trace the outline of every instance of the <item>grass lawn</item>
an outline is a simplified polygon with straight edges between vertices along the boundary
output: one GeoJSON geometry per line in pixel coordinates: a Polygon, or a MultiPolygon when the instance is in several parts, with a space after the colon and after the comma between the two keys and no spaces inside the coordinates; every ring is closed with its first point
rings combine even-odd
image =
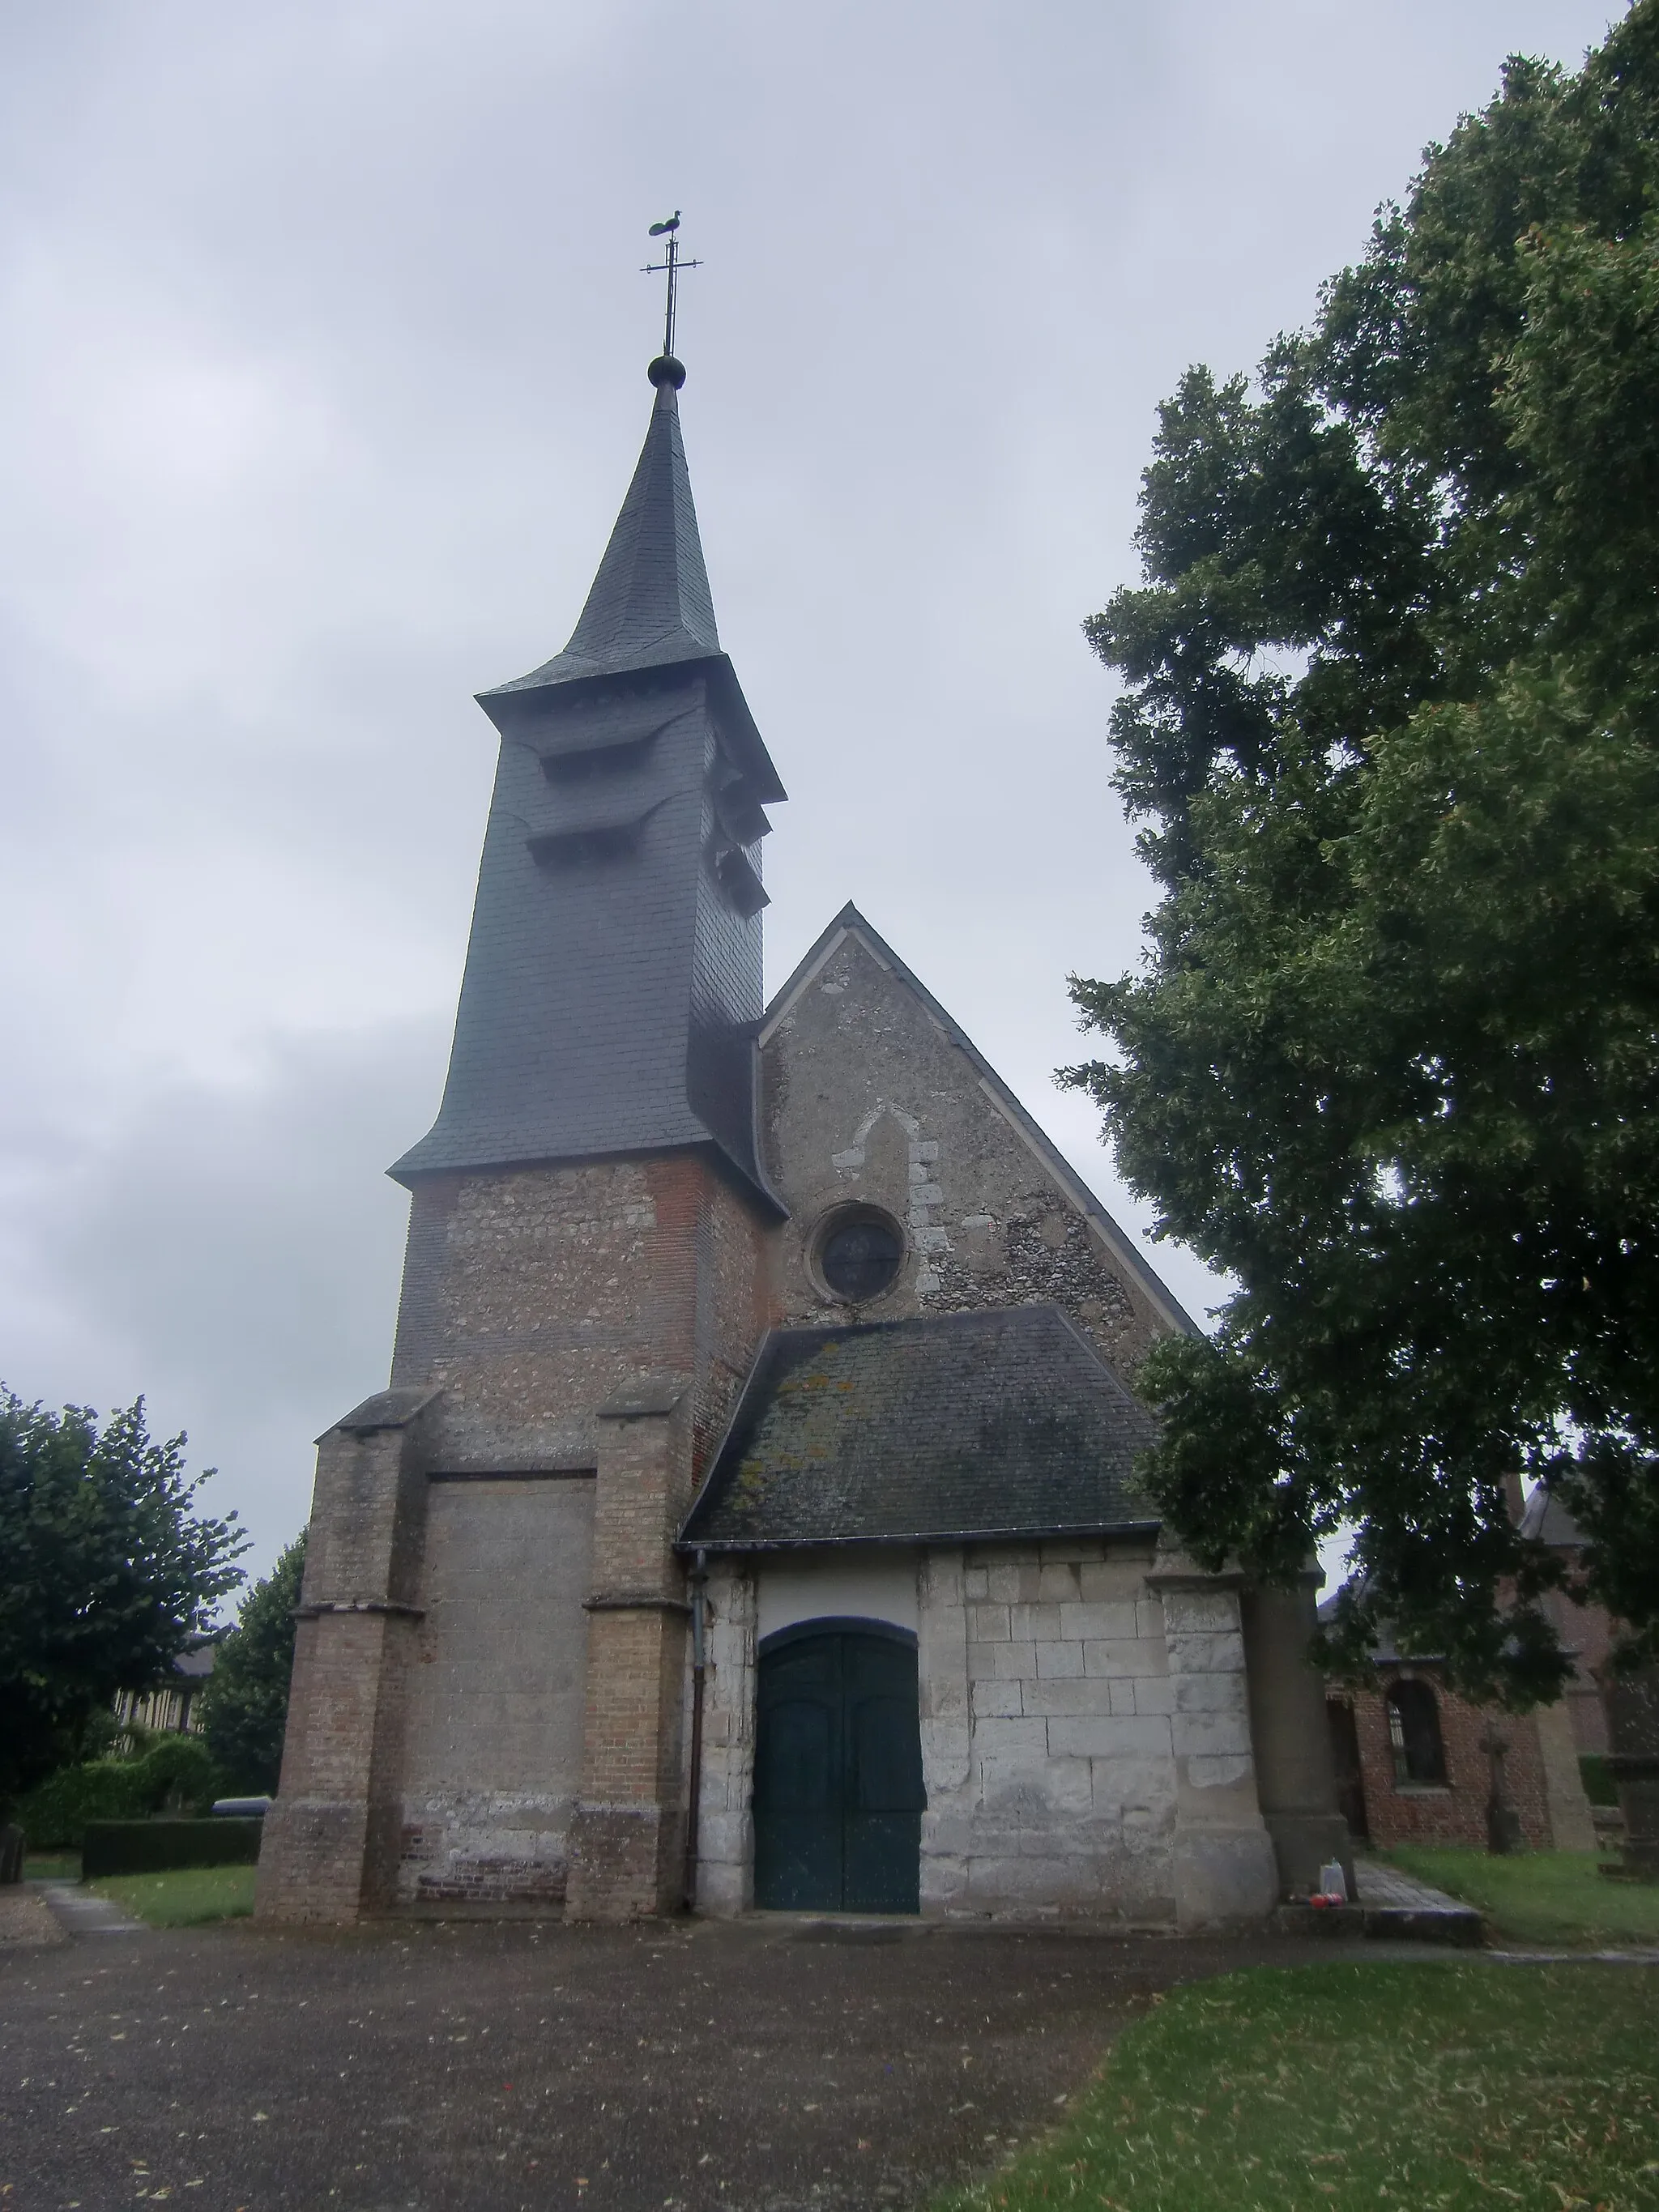
{"type": "Polygon", "coordinates": [[[1376,1856],[1481,1909],[1504,1936],[1530,1943],[1607,1948],[1659,1946],[1659,1885],[1611,1880],[1599,1873],[1597,1857],[1587,1853],[1551,1851],[1497,1857],[1474,1849],[1401,1846],[1376,1856]]]}
{"type": "Polygon", "coordinates": [[[177,1927],[249,1915],[252,1911],[256,1869],[252,1865],[231,1865],[103,1878],[89,1887],[151,1925],[177,1927]]]}
{"type": "Polygon", "coordinates": [[[1413,2212],[1516,2206],[1550,2212],[1647,2212],[1659,2202],[1659,1971],[1589,1964],[1513,1968],[1489,1963],[1333,1965],[1255,1969],[1172,1991],[1122,2037],[1061,2128],[986,2182],[938,2201],[933,2212],[1304,2212],[1391,2204],[1413,2212]]]}

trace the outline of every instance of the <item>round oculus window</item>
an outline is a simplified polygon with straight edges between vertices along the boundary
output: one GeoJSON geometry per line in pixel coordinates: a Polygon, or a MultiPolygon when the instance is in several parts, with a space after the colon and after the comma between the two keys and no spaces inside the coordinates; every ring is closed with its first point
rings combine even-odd
{"type": "Polygon", "coordinates": [[[872,1211],[862,1211],[835,1216],[821,1233],[816,1249],[817,1269],[825,1286],[838,1298],[860,1304],[882,1294],[896,1281],[904,1261],[902,1231],[890,1218],[872,1211]]]}

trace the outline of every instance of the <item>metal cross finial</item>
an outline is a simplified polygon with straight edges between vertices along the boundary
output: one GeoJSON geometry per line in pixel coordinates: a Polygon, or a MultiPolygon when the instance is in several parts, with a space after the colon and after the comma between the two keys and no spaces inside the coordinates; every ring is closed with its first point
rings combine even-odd
{"type": "Polygon", "coordinates": [[[702,265],[697,259],[681,260],[678,231],[682,217],[678,209],[672,217],[649,226],[648,236],[665,239],[665,259],[661,264],[646,264],[641,273],[666,273],[667,281],[663,355],[665,358],[673,359],[677,301],[677,282],[679,270],[702,265]]]}

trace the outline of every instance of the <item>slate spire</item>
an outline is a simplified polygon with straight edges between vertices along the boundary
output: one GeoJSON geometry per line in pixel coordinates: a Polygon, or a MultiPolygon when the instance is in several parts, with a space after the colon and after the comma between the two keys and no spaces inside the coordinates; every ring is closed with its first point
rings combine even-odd
{"type": "Polygon", "coordinates": [[[679,423],[677,394],[686,373],[677,360],[665,355],[649,365],[657,395],[636,469],[580,618],[566,647],[551,660],[489,696],[599,676],[611,676],[719,655],[721,652],[679,423]]]}
{"type": "Polygon", "coordinates": [[[666,353],[649,365],[655,396],[643,449],[570,643],[551,660],[478,698],[502,738],[445,1096],[434,1127],[392,1170],[398,1177],[713,1146],[772,1208],[756,1145],[753,1034],[763,1008],[760,842],[769,830],[764,807],[786,795],[717,631],[680,431],[677,397],[685,370],[666,353]]]}

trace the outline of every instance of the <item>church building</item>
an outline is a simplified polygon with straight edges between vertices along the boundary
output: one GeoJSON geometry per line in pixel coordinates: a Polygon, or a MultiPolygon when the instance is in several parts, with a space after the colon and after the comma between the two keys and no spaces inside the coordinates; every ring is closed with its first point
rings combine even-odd
{"type": "Polygon", "coordinates": [[[448,1076],[435,1124],[391,1170],[412,1200],[392,1378],[321,1438],[281,1787],[266,1821],[257,1911],[269,1921],[345,1921],[384,1911],[554,1913],[584,1921],[759,1909],[1090,1920],[1180,1929],[1257,1923],[1347,1849],[1333,1789],[1322,1681],[1305,1663],[1315,1590],[1263,1591],[1195,1569],[1135,1485],[1150,1419],[1122,1379],[1159,1333],[1193,1326],[1155,1273],[902,957],[848,905],[768,1004],[763,994],[763,843],[784,789],[717,632],[680,432],[681,364],[663,354],[643,452],[574,635],[555,659],[479,698],[501,738],[448,1076]]]}

